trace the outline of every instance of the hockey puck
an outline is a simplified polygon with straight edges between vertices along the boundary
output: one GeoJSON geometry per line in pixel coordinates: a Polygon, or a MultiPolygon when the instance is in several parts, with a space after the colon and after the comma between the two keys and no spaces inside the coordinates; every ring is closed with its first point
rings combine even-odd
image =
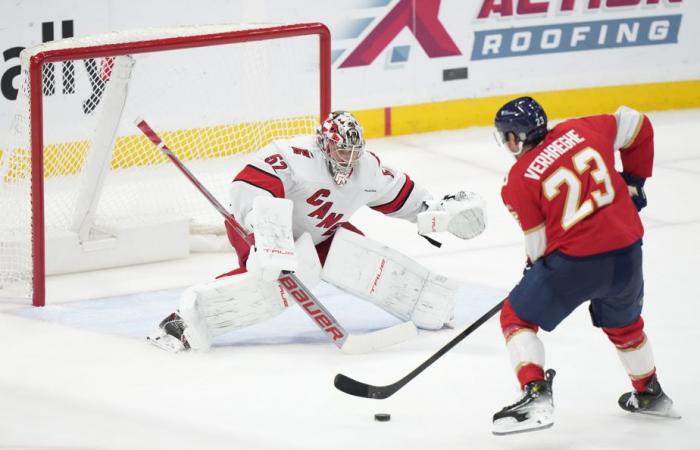
{"type": "Polygon", "coordinates": [[[376,421],[382,422],[386,422],[390,421],[391,417],[391,415],[386,413],[378,413],[374,415],[375,422],[376,421]]]}

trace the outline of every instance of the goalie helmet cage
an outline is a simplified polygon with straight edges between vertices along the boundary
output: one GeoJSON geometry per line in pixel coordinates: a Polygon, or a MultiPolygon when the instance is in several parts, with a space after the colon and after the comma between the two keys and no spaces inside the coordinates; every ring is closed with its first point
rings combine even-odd
{"type": "Polygon", "coordinates": [[[21,56],[22,70],[17,101],[17,113],[10,118],[9,132],[0,134],[0,298],[31,298],[33,306],[45,305],[47,274],[67,273],[185,257],[191,252],[188,241],[191,234],[224,232],[219,215],[137,130],[133,121],[141,115],[160,130],[172,149],[220,200],[226,200],[228,185],[247,155],[275,140],[313,132],[322,117],[330,113],[330,31],[321,23],[285,25],[204,26],[128,31],[50,42],[24,51],[21,56]]]}

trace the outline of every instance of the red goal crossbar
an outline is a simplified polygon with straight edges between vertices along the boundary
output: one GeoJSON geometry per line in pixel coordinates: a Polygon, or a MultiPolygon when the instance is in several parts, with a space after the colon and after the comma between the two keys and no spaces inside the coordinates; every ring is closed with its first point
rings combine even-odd
{"type": "Polygon", "coordinates": [[[50,49],[37,52],[29,57],[29,99],[31,134],[30,138],[31,152],[31,201],[32,225],[31,230],[33,278],[33,306],[44,306],[46,293],[45,286],[46,265],[45,256],[44,189],[44,155],[42,75],[44,64],[81,59],[112,57],[122,55],[164,51],[209,46],[311,35],[317,35],[319,39],[320,117],[325,117],[330,111],[331,73],[330,31],[323,23],[307,23],[303,24],[283,25],[206,34],[140,40],[135,42],[115,43],[50,49]]]}

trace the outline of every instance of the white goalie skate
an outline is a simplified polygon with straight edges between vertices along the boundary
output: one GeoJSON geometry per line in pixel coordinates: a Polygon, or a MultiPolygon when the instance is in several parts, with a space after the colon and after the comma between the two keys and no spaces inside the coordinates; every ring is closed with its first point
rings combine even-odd
{"type": "Polygon", "coordinates": [[[552,369],[548,369],[545,375],[545,380],[530,382],[525,387],[521,399],[517,402],[504,408],[493,416],[493,435],[503,435],[533,431],[551,427],[554,422],[553,414],[554,410],[552,388],[552,381],[556,372],[552,369]]]}

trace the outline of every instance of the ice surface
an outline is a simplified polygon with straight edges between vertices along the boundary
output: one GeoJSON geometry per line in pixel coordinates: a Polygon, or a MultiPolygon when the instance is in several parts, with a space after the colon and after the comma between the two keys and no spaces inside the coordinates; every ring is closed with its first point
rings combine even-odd
{"type": "MultiPolygon", "coordinates": [[[[700,405],[697,382],[700,378],[697,275],[700,264],[700,146],[694,136],[700,120],[700,109],[649,114],[656,128],[657,148],[654,177],[646,185],[650,206],[641,213],[645,224],[646,330],[655,351],[660,380],[683,416],[681,420],[633,416],[620,410],[615,401],[630,385],[612,346],[603,333],[591,326],[585,306],[580,308],[552,333],[542,333],[548,364],[559,372],[555,384],[556,423],[551,430],[506,437],[490,435],[491,413],[517,398],[517,389],[497,323],[494,318],[388,400],[367,400],[348,396],[333,389],[332,380],[337,371],[373,384],[392,383],[417,366],[490,306],[500,300],[518,279],[525,259],[520,231],[500,201],[500,185],[513,159],[495,145],[488,127],[371,140],[368,145],[385,163],[400,167],[438,196],[464,188],[480,192],[488,201],[489,225],[482,237],[465,242],[445,237],[443,249],[435,249],[415,234],[414,226],[364,209],[351,220],[370,236],[407,253],[434,270],[462,281],[456,329],[423,334],[411,341],[367,355],[342,355],[301,312],[293,308],[272,320],[218,339],[211,353],[170,355],[141,340],[174,305],[183,287],[232,268],[231,255],[199,255],[188,260],[53,277],[48,280],[48,306],[39,310],[10,300],[0,302],[0,449],[419,449],[612,449],[699,448],[700,405]],[[391,423],[377,423],[372,418],[378,411],[392,414],[391,423]]],[[[361,333],[397,323],[392,317],[325,284],[316,293],[352,332],[361,333]]]]}

